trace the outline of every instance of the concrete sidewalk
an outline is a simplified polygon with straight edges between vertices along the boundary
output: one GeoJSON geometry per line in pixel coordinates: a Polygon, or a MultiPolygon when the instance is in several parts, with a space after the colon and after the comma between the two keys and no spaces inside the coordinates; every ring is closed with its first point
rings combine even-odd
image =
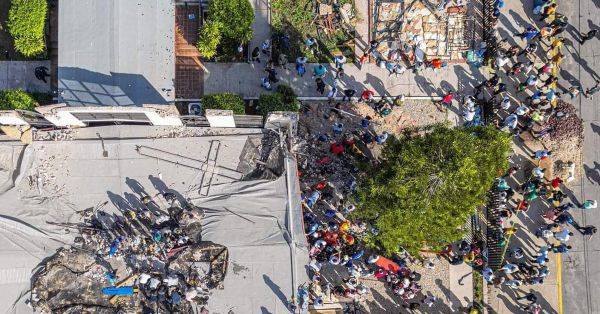
{"type": "MultiPolygon", "coordinates": [[[[386,96],[396,96],[400,95],[413,96],[440,96],[449,90],[471,93],[474,87],[481,82],[484,78],[479,69],[467,64],[456,64],[435,72],[430,69],[422,71],[416,74],[411,71],[407,71],[400,76],[390,75],[388,71],[370,63],[360,67],[353,64],[346,64],[344,68],[345,74],[338,83],[339,97],[343,89],[350,88],[356,89],[359,95],[364,89],[372,89],[377,95],[386,96]]],[[[227,92],[237,93],[245,97],[257,97],[266,91],[260,87],[261,78],[268,76],[264,70],[265,63],[205,63],[206,68],[204,86],[204,94],[227,92]]],[[[281,83],[290,85],[295,89],[299,96],[322,96],[317,93],[315,81],[311,76],[313,64],[307,64],[307,72],[302,78],[297,75],[293,64],[289,64],[287,71],[278,66],[277,70],[281,83]]],[[[324,95],[330,90],[333,79],[333,65],[327,65],[328,71],[325,81],[328,87],[324,95]]]]}
{"type": "Polygon", "coordinates": [[[252,51],[255,47],[260,47],[263,42],[271,37],[270,15],[269,0],[251,0],[250,2],[254,10],[255,18],[252,24],[253,33],[253,37],[249,44],[248,51],[246,53],[249,58],[252,51]]]}
{"type": "Polygon", "coordinates": [[[0,61],[0,90],[9,89],[23,89],[32,92],[43,92],[45,93],[50,91],[50,77],[47,78],[48,83],[45,83],[39,80],[35,77],[35,68],[39,66],[44,66],[48,68],[48,73],[50,73],[50,63],[49,59],[44,61],[0,61]]]}

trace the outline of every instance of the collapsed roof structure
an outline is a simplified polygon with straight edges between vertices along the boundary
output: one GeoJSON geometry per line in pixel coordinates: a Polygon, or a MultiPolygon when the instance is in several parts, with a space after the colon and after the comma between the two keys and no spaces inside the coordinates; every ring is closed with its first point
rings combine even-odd
{"type": "MultiPolygon", "coordinates": [[[[102,211],[119,215],[128,210],[139,208],[142,196],[173,193],[181,203],[187,202],[205,212],[201,222],[201,239],[227,249],[227,266],[221,289],[211,290],[206,308],[211,312],[226,313],[231,310],[235,313],[276,313],[287,311],[287,301],[307,278],[304,269],[308,257],[302,223],[297,173],[295,161],[287,151],[286,135],[271,129],[228,129],[153,127],[145,126],[112,126],[47,132],[35,131],[33,143],[28,145],[4,139],[0,144],[0,234],[4,245],[0,249],[0,306],[12,313],[30,312],[32,280],[36,270],[58,251],[69,256],[76,256],[80,243],[74,241],[80,234],[69,226],[80,225],[83,221],[78,211],[97,207],[108,201],[102,211]]],[[[97,288],[111,286],[104,278],[97,278],[97,288]]],[[[98,250],[97,256],[109,259],[107,250],[98,250]]],[[[101,291],[92,290],[101,298],[101,291]]]]}

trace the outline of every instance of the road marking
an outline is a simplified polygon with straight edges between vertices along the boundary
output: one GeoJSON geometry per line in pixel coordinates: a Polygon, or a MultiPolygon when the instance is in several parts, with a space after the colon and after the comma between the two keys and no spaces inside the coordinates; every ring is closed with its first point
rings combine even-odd
{"type": "Polygon", "coordinates": [[[563,314],[563,310],[562,289],[562,262],[561,253],[557,254],[556,253],[557,271],[557,276],[558,296],[558,314],[563,314]]]}

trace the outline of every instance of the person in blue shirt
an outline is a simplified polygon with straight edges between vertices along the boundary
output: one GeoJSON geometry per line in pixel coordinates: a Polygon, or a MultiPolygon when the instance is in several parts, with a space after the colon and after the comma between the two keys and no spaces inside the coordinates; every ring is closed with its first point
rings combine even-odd
{"type": "Polygon", "coordinates": [[[325,77],[327,71],[325,67],[323,66],[324,65],[318,64],[313,67],[313,77],[321,77],[321,78],[325,77]]]}
{"type": "Polygon", "coordinates": [[[534,39],[535,38],[539,35],[539,33],[535,28],[530,26],[522,33],[516,33],[515,36],[517,36],[523,39],[530,40],[534,39]]]}
{"type": "Polygon", "coordinates": [[[561,244],[557,246],[553,244],[551,244],[551,248],[554,253],[567,253],[572,247],[563,243],[561,243],[561,244]]]}

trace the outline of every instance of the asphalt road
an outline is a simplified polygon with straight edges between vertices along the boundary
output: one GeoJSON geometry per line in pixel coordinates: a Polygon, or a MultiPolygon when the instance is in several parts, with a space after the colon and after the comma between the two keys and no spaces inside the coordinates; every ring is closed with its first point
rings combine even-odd
{"type": "MultiPolygon", "coordinates": [[[[582,45],[578,41],[580,37],[579,32],[586,32],[593,28],[600,29],[600,0],[558,0],[559,12],[564,14],[569,18],[570,26],[563,34],[570,42],[563,51],[566,57],[561,68],[559,86],[565,89],[572,85],[578,84],[585,89],[593,87],[600,78],[600,35],[582,45]]],[[[592,240],[584,239],[581,235],[577,235],[570,241],[573,248],[570,252],[562,255],[562,285],[563,313],[600,313],[600,235],[596,235],[592,240]]],[[[580,97],[571,102],[579,109],[580,114],[584,121],[585,137],[583,152],[584,165],[580,181],[574,187],[572,192],[578,202],[588,199],[595,199],[600,200],[600,103],[600,93],[593,100],[588,98],[580,97]]],[[[572,211],[576,220],[580,225],[594,225],[600,228],[600,208],[584,211],[579,209],[572,211]]],[[[564,100],[570,97],[565,95],[564,100]]]]}

